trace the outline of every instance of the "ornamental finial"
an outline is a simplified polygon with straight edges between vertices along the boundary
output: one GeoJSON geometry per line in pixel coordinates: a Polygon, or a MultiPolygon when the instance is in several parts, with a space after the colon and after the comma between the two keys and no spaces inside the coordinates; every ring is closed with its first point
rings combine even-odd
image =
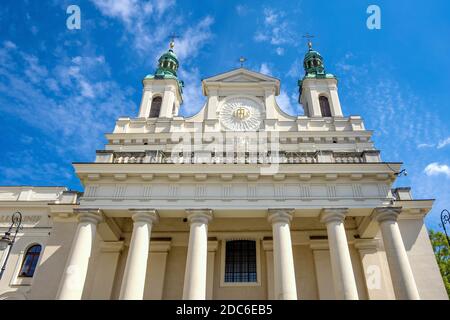
{"type": "Polygon", "coordinates": [[[174,48],[175,44],[175,39],[180,37],[175,34],[172,34],[170,37],[171,41],[170,39],[169,47],[171,51],[174,48]]]}
{"type": "Polygon", "coordinates": [[[314,35],[309,35],[311,34],[307,33],[302,37],[308,39],[308,46],[309,50],[312,50],[312,43],[311,39],[314,38],[314,35]]]}

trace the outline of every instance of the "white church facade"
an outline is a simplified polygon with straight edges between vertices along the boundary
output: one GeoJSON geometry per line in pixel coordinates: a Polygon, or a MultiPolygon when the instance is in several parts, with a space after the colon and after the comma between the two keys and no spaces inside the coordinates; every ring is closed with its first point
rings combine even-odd
{"type": "Polygon", "coordinates": [[[280,80],[242,67],[202,80],[202,91],[206,98],[203,108],[193,117],[181,117],[179,112],[183,102],[183,82],[176,76],[179,63],[172,45],[161,57],[156,72],[144,78],[142,99],[137,117],[120,117],[108,138],[104,150],[98,150],[94,162],[72,164],[84,188],[83,194],[61,187],[0,187],[0,230],[2,237],[8,229],[12,212],[22,212],[22,225],[14,244],[0,251],[1,263],[7,262],[0,278],[0,299],[255,299],[353,299],[448,299],[424,223],[424,217],[432,208],[433,200],[412,199],[409,188],[390,189],[400,173],[401,163],[383,163],[361,116],[345,116],[339,100],[336,77],[325,72],[322,56],[310,46],[304,58],[305,75],[299,82],[299,101],[304,109],[304,115],[294,116],[284,113],[275,100],[280,92],[280,80]]]}

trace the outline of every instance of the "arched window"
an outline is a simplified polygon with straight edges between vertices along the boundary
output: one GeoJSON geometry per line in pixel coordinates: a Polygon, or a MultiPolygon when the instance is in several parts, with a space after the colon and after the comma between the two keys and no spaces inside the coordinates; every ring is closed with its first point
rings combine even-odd
{"type": "Polygon", "coordinates": [[[248,240],[235,240],[231,241],[227,241],[225,251],[225,275],[224,282],[226,283],[241,282],[257,282],[257,271],[256,248],[256,241],[248,240]]]}
{"type": "Polygon", "coordinates": [[[320,107],[322,116],[325,117],[331,117],[331,111],[329,102],[328,98],[324,96],[320,96],[319,99],[320,107]]]}
{"type": "Polygon", "coordinates": [[[151,105],[150,114],[149,118],[154,118],[159,117],[162,101],[162,97],[158,97],[160,96],[153,98],[151,105]]]}
{"type": "Polygon", "coordinates": [[[41,245],[37,244],[32,246],[27,250],[27,251],[25,255],[19,275],[21,277],[33,277],[34,273],[41,251],[41,245]]]}

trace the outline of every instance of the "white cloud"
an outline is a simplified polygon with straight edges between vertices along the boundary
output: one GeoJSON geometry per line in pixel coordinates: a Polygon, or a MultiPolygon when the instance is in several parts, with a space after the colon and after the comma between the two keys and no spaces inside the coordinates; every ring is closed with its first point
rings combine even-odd
{"type": "Polygon", "coordinates": [[[283,49],[281,45],[290,43],[295,45],[295,36],[292,31],[293,28],[288,20],[284,11],[270,8],[265,8],[263,11],[263,24],[256,32],[254,36],[254,40],[258,42],[268,42],[272,45],[277,46],[277,53],[283,49]]]}
{"type": "Polygon", "coordinates": [[[16,49],[17,47],[14,43],[8,40],[6,40],[5,42],[4,40],[4,44],[3,42],[5,48],[10,49],[16,49]]]}
{"type": "Polygon", "coordinates": [[[286,91],[282,90],[281,89],[280,94],[276,99],[277,102],[281,109],[285,112],[291,115],[294,115],[295,113],[295,109],[293,105],[289,96],[286,91]]]}
{"type": "MultiPolygon", "coordinates": [[[[160,15],[164,14],[167,10],[175,5],[176,1],[174,0],[155,0],[155,4],[154,4],[159,15],[160,15]]],[[[149,6],[149,4],[146,5],[149,6]]],[[[151,12],[146,12],[149,13],[151,12]]]]}
{"type": "MultiPolygon", "coordinates": [[[[91,0],[97,7],[101,12],[104,15],[115,18],[118,18],[127,24],[131,23],[132,19],[141,14],[141,5],[139,1],[135,0],[91,0]]],[[[146,8],[147,12],[149,10],[147,6],[146,8]]]]}
{"type": "Polygon", "coordinates": [[[163,50],[167,50],[170,36],[178,30],[185,30],[179,39],[175,40],[175,52],[180,60],[185,59],[190,59],[196,56],[204,44],[212,37],[211,26],[215,21],[211,16],[207,16],[198,21],[193,22],[182,15],[174,12],[170,9],[175,7],[175,0],[154,0],[150,1],[128,0],[91,0],[96,6],[102,14],[108,17],[117,19],[125,26],[124,42],[128,42],[128,37],[131,41],[137,54],[153,57],[156,60],[163,50]]]}
{"type": "Polygon", "coordinates": [[[272,74],[271,70],[268,65],[268,64],[264,62],[264,63],[261,64],[259,71],[260,73],[265,74],[271,76],[272,74]]]}
{"type": "Polygon", "coordinates": [[[210,28],[213,23],[214,23],[214,19],[210,16],[206,16],[195,25],[188,28],[183,34],[181,38],[176,42],[175,47],[175,51],[179,59],[181,60],[195,57],[198,53],[201,48],[212,36],[210,28]]]}
{"type": "Polygon", "coordinates": [[[285,49],[281,47],[277,47],[275,51],[276,51],[277,54],[281,56],[283,55],[285,50],[283,50],[285,49]]]}
{"type": "Polygon", "coordinates": [[[431,176],[443,174],[450,178],[450,167],[447,165],[434,162],[428,165],[427,166],[424,170],[425,173],[429,176],[431,176]]]}
{"type": "Polygon", "coordinates": [[[91,0],[103,15],[112,18],[118,19],[124,25],[127,32],[124,36],[131,38],[134,48],[141,54],[149,54],[149,50],[157,44],[160,45],[163,40],[167,41],[168,36],[173,31],[168,28],[175,25],[175,21],[174,17],[167,17],[163,15],[176,4],[174,0],[154,0],[150,1],[130,0],[91,0]],[[158,22],[164,20],[171,21],[171,23],[158,24],[158,22]]]}
{"type": "Polygon", "coordinates": [[[438,149],[444,148],[445,146],[450,145],[450,137],[449,137],[445,139],[440,141],[439,142],[437,146],[438,149]]]}
{"type": "Polygon", "coordinates": [[[236,5],[235,9],[237,13],[239,16],[243,16],[247,14],[248,10],[248,7],[244,5],[240,4],[239,4],[237,5],[236,5]]]}
{"type": "Polygon", "coordinates": [[[422,143],[420,144],[419,145],[418,143],[417,148],[421,149],[422,148],[432,148],[436,145],[432,144],[422,143]]]}
{"type": "Polygon", "coordinates": [[[303,70],[303,66],[301,62],[297,57],[292,64],[287,74],[288,76],[296,79],[300,78],[301,73],[303,70]]]}
{"type": "Polygon", "coordinates": [[[183,104],[180,110],[183,116],[190,116],[196,114],[203,106],[205,102],[205,98],[202,93],[201,86],[201,80],[198,68],[187,69],[182,67],[180,70],[180,78],[182,78],[185,84],[183,91],[183,104]]]}
{"type": "MultiPolygon", "coordinates": [[[[127,88],[122,88],[108,77],[109,68],[103,56],[60,57],[54,65],[42,65],[38,59],[28,53],[17,48],[7,53],[6,59],[15,61],[17,65],[0,65],[0,112],[4,114],[9,113],[42,132],[42,134],[48,141],[52,141],[52,148],[63,150],[63,157],[70,156],[74,159],[81,159],[92,158],[94,150],[98,148],[105,132],[109,132],[118,116],[127,114],[132,115],[136,110],[136,106],[131,99],[131,91],[127,88]],[[36,71],[31,74],[34,78],[31,82],[28,68],[36,71]],[[15,105],[10,105],[13,100],[15,105]]],[[[4,46],[0,51],[4,54],[4,46]]]]}

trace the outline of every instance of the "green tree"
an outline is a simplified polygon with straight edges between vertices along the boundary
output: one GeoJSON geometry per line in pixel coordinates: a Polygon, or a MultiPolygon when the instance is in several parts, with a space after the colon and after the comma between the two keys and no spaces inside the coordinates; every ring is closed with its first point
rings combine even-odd
{"type": "Polygon", "coordinates": [[[450,248],[444,233],[439,231],[429,230],[429,234],[437,262],[442,276],[447,293],[450,298],[450,248]]]}

